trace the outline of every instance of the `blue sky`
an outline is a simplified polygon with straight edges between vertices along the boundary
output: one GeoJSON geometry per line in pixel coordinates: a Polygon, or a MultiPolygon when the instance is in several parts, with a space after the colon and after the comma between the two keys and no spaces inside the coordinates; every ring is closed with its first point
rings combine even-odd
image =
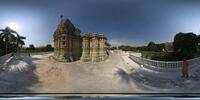
{"type": "Polygon", "coordinates": [[[64,15],[64,18],[70,19],[74,25],[80,29],[82,34],[85,32],[98,32],[102,33],[108,37],[110,43],[114,45],[119,45],[126,44],[135,46],[142,45],[146,45],[149,41],[153,41],[157,43],[173,41],[174,35],[178,32],[194,32],[198,34],[200,33],[200,0],[5,0],[0,2],[0,28],[3,28],[10,23],[16,23],[18,27],[16,31],[20,34],[27,37],[25,41],[26,45],[33,44],[36,46],[42,46],[50,43],[53,44],[53,34],[56,28],[60,21],[60,15],[64,15]]]}

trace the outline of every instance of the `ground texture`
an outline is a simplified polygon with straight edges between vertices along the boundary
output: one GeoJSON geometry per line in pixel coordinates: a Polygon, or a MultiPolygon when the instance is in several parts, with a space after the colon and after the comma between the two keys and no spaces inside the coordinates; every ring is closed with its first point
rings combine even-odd
{"type": "Polygon", "coordinates": [[[104,61],[96,63],[76,61],[77,62],[68,63],[58,62],[52,59],[53,53],[43,54],[31,55],[31,57],[23,56],[17,56],[12,58],[7,65],[6,71],[1,71],[0,76],[0,92],[3,93],[17,92],[24,93],[30,92],[31,93],[152,93],[167,92],[165,93],[174,92],[200,92],[200,89],[198,85],[200,83],[198,73],[200,72],[197,68],[195,74],[192,74],[190,80],[185,80],[181,77],[181,73],[175,73],[157,72],[152,70],[146,69],[129,59],[128,54],[120,51],[117,51],[110,54],[108,59],[104,61]]]}

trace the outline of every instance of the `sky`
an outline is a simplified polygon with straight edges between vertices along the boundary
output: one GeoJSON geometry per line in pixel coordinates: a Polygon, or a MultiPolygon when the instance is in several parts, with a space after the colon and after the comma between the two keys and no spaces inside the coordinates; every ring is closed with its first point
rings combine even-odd
{"type": "Polygon", "coordinates": [[[36,46],[44,46],[47,44],[53,44],[53,34],[58,25],[60,21],[60,15],[64,15],[64,18],[70,19],[74,26],[80,29],[82,34],[86,32],[98,32],[103,34],[107,37],[110,44],[114,46],[123,45],[129,45],[136,46],[147,45],[151,41],[158,43],[167,42],[171,42],[176,33],[181,32],[193,32],[199,35],[200,31],[200,0],[0,0],[0,28],[5,28],[5,26],[9,26],[17,31],[21,35],[26,37],[25,41],[26,45],[33,44],[36,46]]]}

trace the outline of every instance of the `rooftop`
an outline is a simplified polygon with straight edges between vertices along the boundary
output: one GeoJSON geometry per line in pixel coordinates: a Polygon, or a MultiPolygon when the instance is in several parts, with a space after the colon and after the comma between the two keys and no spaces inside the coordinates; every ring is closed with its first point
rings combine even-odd
{"type": "Polygon", "coordinates": [[[85,33],[84,32],[83,37],[95,37],[93,36],[99,37],[106,38],[103,34],[95,32],[90,32],[92,33],[85,33]]]}

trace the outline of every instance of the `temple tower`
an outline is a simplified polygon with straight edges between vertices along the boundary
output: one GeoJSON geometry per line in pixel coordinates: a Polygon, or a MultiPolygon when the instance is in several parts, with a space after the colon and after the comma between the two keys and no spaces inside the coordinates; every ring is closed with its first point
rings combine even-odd
{"type": "Polygon", "coordinates": [[[61,21],[53,35],[54,39],[54,58],[59,61],[65,61],[70,62],[78,60],[81,58],[82,61],[87,62],[87,61],[98,62],[106,59],[108,55],[107,52],[107,46],[106,48],[107,39],[104,35],[96,33],[87,33],[82,36],[80,35],[81,31],[73,25],[69,19],[61,19],[61,21]]]}
{"type": "Polygon", "coordinates": [[[102,35],[97,33],[86,33],[88,34],[84,34],[83,37],[83,51],[81,59],[83,61],[87,61],[98,62],[106,59],[107,55],[107,51],[106,44],[107,39],[102,35]]]}
{"type": "Polygon", "coordinates": [[[82,47],[82,43],[80,42],[81,40],[80,30],[79,29],[74,27],[74,26],[69,19],[62,19],[55,32],[54,33],[54,46],[55,50],[54,51],[54,55],[55,59],[59,60],[60,61],[68,61],[66,62],[74,61],[80,59],[82,47]]]}
{"type": "Polygon", "coordinates": [[[98,34],[92,34],[91,40],[93,44],[92,45],[90,48],[91,48],[91,53],[90,51],[91,57],[92,62],[98,62],[99,60],[99,39],[98,34]]]}
{"type": "Polygon", "coordinates": [[[104,52],[104,43],[103,45],[104,41],[103,43],[104,39],[102,35],[101,34],[99,41],[99,52],[100,60],[103,60],[104,52]]]}
{"type": "Polygon", "coordinates": [[[82,47],[82,58],[81,56],[82,61],[87,62],[85,61],[90,61],[90,38],[88,34],[85,34],[82,38],[83,41],[82,44],[83,42],[82,47]]]}

